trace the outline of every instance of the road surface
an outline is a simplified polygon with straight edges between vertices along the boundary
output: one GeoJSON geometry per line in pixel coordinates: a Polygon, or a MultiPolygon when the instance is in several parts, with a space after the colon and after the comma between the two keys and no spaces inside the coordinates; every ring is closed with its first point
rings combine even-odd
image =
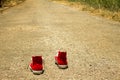
{"type": "Polygon", "coordinates": [[[81,11],[78,11],[72,8],[56,3],[51,2],[47,0],[26,0],[24,3],[9,9],[0,14],[0,79],[3,80],[120,80],[120,23],[119,23],[98,17],[90,15],[89,13],[81,11]],[[33,55],[41,55],[44,57],[45,63],[45,72],[41,75],[33,75],[28,68],[28,64],[30,63],[32,54],[33,55]],[[64,70],[58,69],[58,68],[54,63],[54,56],[59,49],[66,50],[68,54],[68,62],[69,68],[64,70]]]}

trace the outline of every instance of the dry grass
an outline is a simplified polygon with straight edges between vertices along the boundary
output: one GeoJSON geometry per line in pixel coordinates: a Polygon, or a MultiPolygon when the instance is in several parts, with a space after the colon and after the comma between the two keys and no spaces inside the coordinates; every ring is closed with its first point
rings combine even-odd
{"type": "Polygon", "coordinates": [[[116,12],[111,11],[106,9],[100,8],[102,9],[97,9],[92,7],[88,5],[81,4],[80,2],[70,2],[67,0],[51,0],[53,1],[61,3],[65,5],[66,5],[70,6],[79,10],[91,12],[89,13],[92,13],[92,15],[96,15],[104,17],[108,19],[113,20],[120,22],[120,11],[116,12]]]}
{"type": "Polygon", "coordinates": [[[1,6],[4,7],[11,7],[21,3],[26,0],[1,0],[1,6]]]}
{"type": "Polygon", "coordinates": [[[0,13],[3,13],[3,11],[9,8],[19,4],[25,1],[26,0],[1,0],[0,7],[0,13]]]}

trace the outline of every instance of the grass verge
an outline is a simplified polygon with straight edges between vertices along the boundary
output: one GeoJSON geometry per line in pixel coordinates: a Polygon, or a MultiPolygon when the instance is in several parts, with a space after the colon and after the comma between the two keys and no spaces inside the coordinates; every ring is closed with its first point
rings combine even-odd
{"type": "Polygon", "coordinates": [[[26,0],[0,0],[0,10],[1,14],[2,12],[10,7],[12,7],[21,3],[25,1],[26,0]]]}
{"type": "Polygon", "coordinates": [[[11,7],[21,3],[26,0],[0,0],[1,5],[0,3],[1,7],[11,7]]]}
{"type": "MultiPolygon", "coordinates": [[[[91,12],[89,13],[92,13],[92,15],[95,15],[104,17],[108,19],[120,22],[120,12],[118,7],[117,6],[116,10],[112,11],[114,10],[110,10],[113,8],[109,9],[105,8],[101,7],[102,8],[97,8],[91,5],[81,2],[79,2],[79,0],[78,1],[72,0],[74,1],[68,0],[51,0],[53,1],[64,4],[65,5],[66,5],[70,6],[79,10],[91,12]]],[[[84,0],[84,1],[85,1],[86,0],[84,0]]]]}

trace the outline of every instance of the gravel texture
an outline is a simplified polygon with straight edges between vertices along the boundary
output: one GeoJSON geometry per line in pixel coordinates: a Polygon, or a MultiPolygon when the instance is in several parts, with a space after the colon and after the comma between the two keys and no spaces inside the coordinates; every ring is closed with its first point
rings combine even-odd
{"type": "Polygon", "coordinates": [[[92,16],[86,12],[76,10],[66,6],[48,1],[49,0],[28,0],[24,2],[24,3],[17,6],[9,9],[0,14],[0,79],[3,80],[120,80],[120,23],[119,23],[104,19],[100,17],[92,16]],[[28,68],[28,64],[30,63],[31,57],[33,55],[41,55],[44,57],[45,63],[44,68],[45,66],[45,72],[41,75],[33,75],[28,68]],[[57,53],[55,52],[59,49],[63,49],[67,51],[68,55],[68,62],[69,68],[64,70],[58,68],[54,63],[54,55],[57,53]]]}

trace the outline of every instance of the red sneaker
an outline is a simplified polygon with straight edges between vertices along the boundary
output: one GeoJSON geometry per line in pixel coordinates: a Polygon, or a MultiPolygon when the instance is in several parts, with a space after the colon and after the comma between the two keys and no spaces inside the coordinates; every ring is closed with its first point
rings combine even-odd
{"type": "Polygon", "coordinates": [[[56,56],[55,57],[55,64],[57,64],[59,68],[63,69],[68,68],[67,56],[66,58],[67,54],[68,53],[64,52],[58,51],[56,56]]]}
{"type": "Polygon", "coordinates": [[[30,70],[34,73],[32,74],[42,74],[44,70],[43,69],[43,64],[42,66],[43,61],[42,56],[32,56],[32,62],[29,66],[30,70]]]}

